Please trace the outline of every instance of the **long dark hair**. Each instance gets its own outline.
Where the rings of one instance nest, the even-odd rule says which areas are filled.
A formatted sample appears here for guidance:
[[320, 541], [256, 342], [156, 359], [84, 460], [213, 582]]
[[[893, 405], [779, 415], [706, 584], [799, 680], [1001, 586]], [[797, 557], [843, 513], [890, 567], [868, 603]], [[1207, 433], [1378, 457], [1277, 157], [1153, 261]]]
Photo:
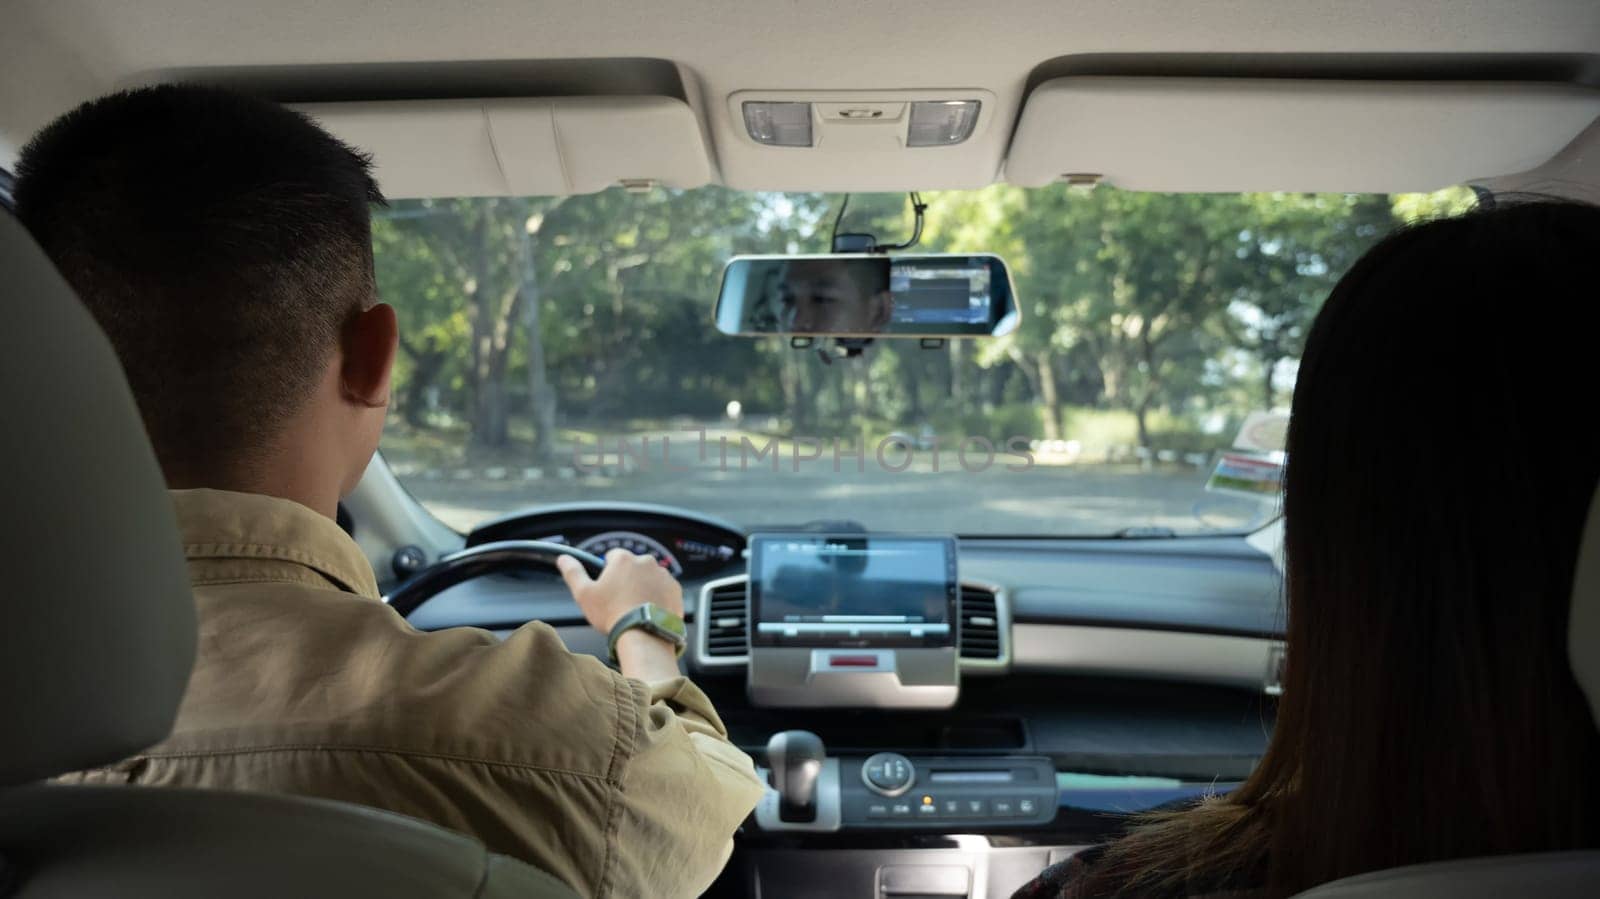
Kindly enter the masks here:
[[1523, 202], [1401, 230], [1370, 250], [1336, 286], [1310, 332], [1293, 399], [1284, 494], [1288, 649], [1285, 691], [1268, 751], [1245, 785], [1194, 810], [1155, 817], [1113, 845], [1080, 888], [1081, 895], [1186, 893], [1248, 883], [1280, 897], [1341, 877], [1401, 865], [1481, 855], [1600, 847], [1600, 735], [1568, 666], [1566, 632], [1578, 540], [1600, 473], [1600, 397], [1600, 209], [1571, 203]]

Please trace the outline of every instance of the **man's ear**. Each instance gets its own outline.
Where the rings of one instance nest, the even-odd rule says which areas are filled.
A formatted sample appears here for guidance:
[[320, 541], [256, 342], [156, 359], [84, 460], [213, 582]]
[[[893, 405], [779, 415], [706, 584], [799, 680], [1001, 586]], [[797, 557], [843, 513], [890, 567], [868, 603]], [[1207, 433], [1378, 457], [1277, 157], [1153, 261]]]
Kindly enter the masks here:
[[371, 408], [380, 408], [388, 405], [392, 370], [398, 343], [398, 327], [396, 315], [391, 306], [379, 303], [357, 314], [346, 327], [341, 346], [341, 380], [344, 396], [351, 402]]
[[881, 331], [887, 328], [892, 318], [893, 308], [893, 299], [890, 291], [881, 291], [873, 296], [874, 302], [872, 311], [871, 330], [876, 331]]

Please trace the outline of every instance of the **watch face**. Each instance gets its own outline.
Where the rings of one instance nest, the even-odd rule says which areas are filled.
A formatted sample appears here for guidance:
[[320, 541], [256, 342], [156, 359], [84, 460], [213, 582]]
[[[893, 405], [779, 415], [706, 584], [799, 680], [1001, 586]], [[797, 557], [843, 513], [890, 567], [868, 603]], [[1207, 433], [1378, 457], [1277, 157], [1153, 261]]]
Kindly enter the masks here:
[[616, 645], [621, 635], [632, 629], [638, 629], [654, 636], [673, 646], [677, 655], [681, 657], [687, 646], [686, 627], [681, 617], [652, 603], [646, 603], [625, 614], [614, 626], [608, 638], [609, 653], [613, 662], [617, 662]]
[[647, 604], [645, 609], [650, 628], [675, 644], [681, 645], [687, 641], [686, 629], [683, 620], [678, 616], [667, 610], [653, 604]]

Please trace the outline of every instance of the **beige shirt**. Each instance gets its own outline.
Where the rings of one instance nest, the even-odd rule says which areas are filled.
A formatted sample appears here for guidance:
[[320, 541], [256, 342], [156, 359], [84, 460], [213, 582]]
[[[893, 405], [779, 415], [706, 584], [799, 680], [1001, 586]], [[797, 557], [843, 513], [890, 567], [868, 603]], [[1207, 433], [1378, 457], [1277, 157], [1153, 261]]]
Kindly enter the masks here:
[[74, 780], [260, 791], [321, 797], [392, 810], [478, 837], [492, 850], [524, 859], [565, 880], [584, 896], [688, 896], [704, 891], [729, 856], [732, 834], [763, 792], [750, 759], [732, 745], [708, 698], [684, 677], [651, 684], [625, 678], [592, 657], [570, 653], [549, 625], [531, 622], [502, 641], [480, 629], [419, 633], [379, 600], [373, 572], [361, 550], [332, 520], [285, 499], [209, 490], [173, 491], [199, 610], [200, 638], [197, 663], [172, 736], [144, 753], [110, 768], [71, 776]]

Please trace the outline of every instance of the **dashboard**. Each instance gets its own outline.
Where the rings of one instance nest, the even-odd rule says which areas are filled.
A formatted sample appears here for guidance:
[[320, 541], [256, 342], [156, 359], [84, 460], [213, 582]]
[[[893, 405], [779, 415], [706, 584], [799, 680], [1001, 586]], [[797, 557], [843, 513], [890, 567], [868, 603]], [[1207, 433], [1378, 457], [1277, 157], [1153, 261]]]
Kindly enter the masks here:
[[[959, 696], [948, 708], [891, 709], [827, 706], [808, 709], [770, 707], [751, 700], [748, 548], [755, 533], [693, 511], [643, 504], [603, 503], [546, 506], [486, 523], [467, 537], [468, 546], [501, 540], [559, 537], [575, 543], [619, 531], [642, 535], [672, 552], [681, 568], [690, 641], [683, 667], [712, 698], [738, 744], [759, 755], [768, 736], [787, 727], [805, 727], [822, 735], [829, 745], [864, 753], [911, 749], [1041, 752], [1054, 758], [1060, 770], [1099, 775], [1228, 781], [1247, 774], [1266, 744], [1283, 657], [1281, 579], [1271, 557], [1239, 536], [1163, 539], [1034, 539], [963, 537], [956, 540]], [[574, 651], [606, 657], [604, 638], [590, 629], [559, 578], [543, 573], [485, 576], [448, 589], [411, 615], [411, 624], [425, 631], [468, 625], [504, 634], [534, 619], [552, 625]], [[680, 551], [687, 543], [717, 548], [694, 556]]]
[[[1116, 831], [1122, 816], [1235, 785], [1252, 771], [1272, 730], [1278, 676], [1283, 665], [1281, 578], [1272, 558], [1242, 537], [1083, 539], [935, 537], [947, 556], [835, 524], [752, 531], [695, 512], [659, 506], [609, 503], [548, 506], [489, 522], [468, 536], [468, 546], [509, 539], [557, 540], [598, 552], [617, 546], [653, 555], [682, 581], [690, 638], [684, 669], [713, 700], [734, 744], [769, 765], [768, 741], [781, 732], [810, 731], [826, 746], [813, 818], [790, 821], [772, 790], [740, 833], [735, 856], [712, 895], [802, 896], [820, 864], [830, 868], [829, 895], [872, 895], [892, 868], [918, 878], [937, 868], [966, 872], [966, 895], [1002, 896], [1053, 859]], [[424, 630], [470, 625], [505, 634], [533, 619], [551, 624], [573, 650], [605, 657], [604, 638], [589, 629], [558, 578], [538, 573], [482, 577], [448, 589], [412, 614], [411, 623]], [[780, 573], [796, 574], [795, 553], [866, 552], [872, 547], [925, 552], [922, 575], [888, 565], [885, 582], [810, 608], [795, 597], [834, 595], [840, 589], [814, 580], [786, 585]], [[919, 679], [942, 687], [910, 698], [880, 687]]]

